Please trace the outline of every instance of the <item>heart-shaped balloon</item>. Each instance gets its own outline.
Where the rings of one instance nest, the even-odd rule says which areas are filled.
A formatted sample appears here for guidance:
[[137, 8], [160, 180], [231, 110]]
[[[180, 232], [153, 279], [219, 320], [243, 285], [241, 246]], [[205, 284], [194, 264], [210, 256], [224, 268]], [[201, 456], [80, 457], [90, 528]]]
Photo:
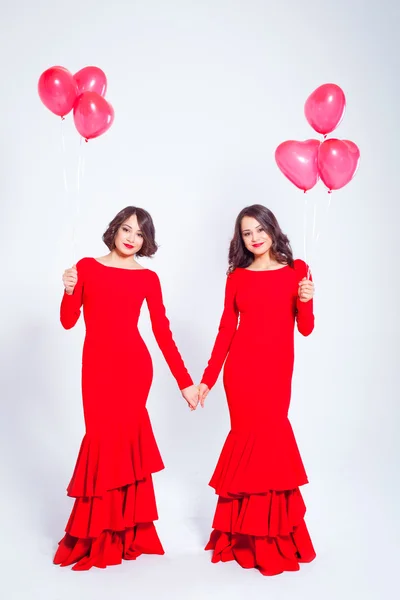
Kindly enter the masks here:
[[358, 168], [360, 157], [360, 151], [356, 144], [349, 140], [329, 139], [321, 144], [318, 154], [318, 168], [321, 179], [329, 190], [336, 190], [341, 188], [348, 184], [353, 178]]
[[79, 133], [87, 140], [95, 138], [106, 132], [111, 126], [114, 120], [114, 109], [106, 100], [96, 92], [89, 91], [82, 94], [78, 99], [74, 107], [74, 119], [75, 125]]
[[107, 85], [107, 79], [105, 73], [100, 68], [93, 66], [86, 66], [75, 74], [74, 77], [78, 90], [79, 95], [87, 91], [93, 91], [104, 97], [106, 95]]
[[308, 98], [305, 104], [304, 110], [307, 120], [314, 130], [325, 135], [332, 132], [340, 123], [344, 115], [346, 104], [345, 94], [341, 88], [335, 84], [328, 83], [317, 88]]
[[302, 142], [290, 140], [280, 144], [276, 150], [275, 157], [278, 166], [282, 172], [294, 185], [303, 190], [306, 191], [314, 187], [318, 180], [318, 152], [321, 142], [315, 139], [311, 139]]

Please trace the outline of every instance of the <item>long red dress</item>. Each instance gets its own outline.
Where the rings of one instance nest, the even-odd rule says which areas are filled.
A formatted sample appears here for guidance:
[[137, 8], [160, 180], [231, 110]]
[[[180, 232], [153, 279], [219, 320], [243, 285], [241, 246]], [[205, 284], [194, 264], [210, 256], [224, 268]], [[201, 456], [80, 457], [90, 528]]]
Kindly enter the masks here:
[[124, 559], [134, 559], [141, 554], [164, 554], [153, 523], [158, 518], [151, 474], [164, 468], [145, 406], [153, 377], [152, 360], [138, 329], [137, 324], [142, 303], [146, 299], [150, 314], [153, 332], [180, 390], [193, 384], [173, 339], [164, 307], [159, 279], [155, 272], [148, 269], [130, 270], [105, 266], [92, 258], [84, 258], [77, 263], [78, 282], [72, 295], [64, 294], [61, 305], [61, 323], [67, 330], [76, 324], [83, 304], [86, 331], [82, 362], [82, 391], [86, 433], [83, 439], [74, 472], [66, 492], [76, 500], [65, 533], [53, 561], [63, 566], [75, 563], [74, 570], [118, 564]]
[[304, 521], [305, 507], [299, 488], [308, 481], [288, 417], [294, 357], [294, 323], [303, 335], [308, 336], [314, 328], [313, 301], [301, 302], [298, 297], [298, 282], [306, 276], [307, 268], [303, 261], [295, 260], [294, 267], [286, 266], [275, 270], [259, 271], [237, 268], [227, 278], [224, 310], [212, 354], [201, 381], [211, 388], [215, 383], [225, 360], [224, 381], [231, 421], [231, 428], [210, 483], [219, 496], [210, 540], [205, 550], [213, 549], [213, 562], [235, 560], [244, 568], [258, 568], [263, 575], [273, 575], [286, 571], [299, 570], [299, 562], [309, 562], [316, 556]]

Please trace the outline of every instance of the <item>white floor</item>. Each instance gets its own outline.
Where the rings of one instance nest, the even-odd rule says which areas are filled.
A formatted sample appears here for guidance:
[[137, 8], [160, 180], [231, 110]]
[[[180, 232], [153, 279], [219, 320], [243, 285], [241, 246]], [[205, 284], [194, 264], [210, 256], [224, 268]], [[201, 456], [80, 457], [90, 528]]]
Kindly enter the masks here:
[[371, 600], [392, 597], [398, 580], [399, 524], [396, 500], [379, 480], [373, 485], [373, 479], [362, 481], [358, 477], [332, 476], [330, 484], [319, 476], [315, 482], [302, 490], [309, 510], [307, 521], [317, 552], [317, 559], [311, 564], [302, 566], [300, 572], [287, 573], [271, 578], [262, 577], [256, 570], [244, 570], [235, 563], [211, 565], [210, 554], [201, 550], [206, 541], [214, 503], [212, 491], [205, 488], [200, 493], [207, 516], [181, 521], [174, 508], [174, 498], [165, 474], [159, 474], [161, 485], [156, 486], [159, 502], [162, 506], [158, 530], [166, 551], [166, 556], [142, 556], [135, 562], [125, 562], [121, 565], [104, 570], [94, 569], [88, 572], [75, 572], [52, 565], [52, 556], [72, 502], [61, 498], [58, 505], [53, 504], [56, 494], [49, 495], [47, 489], [40, 489], [40, 481], [32, 497], [34, 504], [29, 508], [37, 510], [37, 519], [33, 521], [26, 506], [25, 519], [16, 524], [19, 507], [10, 496], [1, 540], [1, 586], [5, 600], [51, 600], [129, 598], [173, 600], [234, 599], [266, 597], [281, 600], [292, 598], [312, 600], [362, 599]]

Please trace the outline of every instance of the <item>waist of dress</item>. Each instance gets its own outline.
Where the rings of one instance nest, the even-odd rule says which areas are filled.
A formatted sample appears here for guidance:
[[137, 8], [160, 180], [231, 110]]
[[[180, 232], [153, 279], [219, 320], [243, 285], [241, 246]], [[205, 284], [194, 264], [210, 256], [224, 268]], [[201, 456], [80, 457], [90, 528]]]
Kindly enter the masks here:
[[121, 328], [116, 329], [98, 328], [94, 331], [86, 330], [84, 345], [84, 352], [89, 350], [93, 351], [110, 350], [119, 354], [140, 352], [148, 349], [138, 330], [132, 330]]
[[259, 345], [265, 344], [266, 340], [272, 340], [278, 343], [283, 344], [293, 343], [294, 339], [294, 322], [281, 322], [278, 320], [260, 320], [249, 319], [245, 320], [241, 320], [233, 338], [238, 339], [247, 340], [247, 343]]
[[130, 343], [129, 340], [133, 340], [142, 339], [141, 335], [137, 326], [137, 324], [132, 324], [124, 322], [107, 322], [101, 323], [97, 322], [94, 324], [90, 324], [86, 323], [85, 334], [85, 339], [98, 340], [111, 337], [116, 340], [127, 340], [127, 343]]

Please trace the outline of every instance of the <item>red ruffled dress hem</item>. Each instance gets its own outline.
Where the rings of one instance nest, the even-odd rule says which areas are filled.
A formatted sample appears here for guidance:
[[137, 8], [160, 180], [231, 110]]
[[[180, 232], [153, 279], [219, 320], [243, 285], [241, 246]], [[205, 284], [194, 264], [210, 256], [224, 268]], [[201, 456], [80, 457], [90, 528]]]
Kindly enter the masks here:
[[86, 434], [83, 440], [72, 479], [67, 489], [68, 495], [76, 499], [66, 527], [66, 534], [60, 542], [53, 563], [63, 566], [74, 565], [72, 570], [86, 570], [92, 567], [104, 568], [108, 566], [119, 564], [124, 560], [133, 560], [142, 554], [165, 554], [153, 523], [158, 517], [152, 478], [152, 473], [162, 470], [164, 466], [155, 441], [147, 412], [139, 430], [130, 440], [126, 435], [114, 436], [98, 436]]
[[[210, 539], [205, 550], [213, 550], [212, 563], [234, 561], [244, 568], [256, 568], [264, 575], [271, 576], [287, 571], [297, 571], [301, 563], [311, 562], [316, 556], [304, 519], [306, 508], [299, 487], [308, 481], [288, 419], [285, 426], [279, 428], [279, 433], [262, 436], [253, 432], [247, 434], [230, 432], [224, 446], [210, 484], [219, 496]], [[260, 456], [269, 457], [260, 463]]]

